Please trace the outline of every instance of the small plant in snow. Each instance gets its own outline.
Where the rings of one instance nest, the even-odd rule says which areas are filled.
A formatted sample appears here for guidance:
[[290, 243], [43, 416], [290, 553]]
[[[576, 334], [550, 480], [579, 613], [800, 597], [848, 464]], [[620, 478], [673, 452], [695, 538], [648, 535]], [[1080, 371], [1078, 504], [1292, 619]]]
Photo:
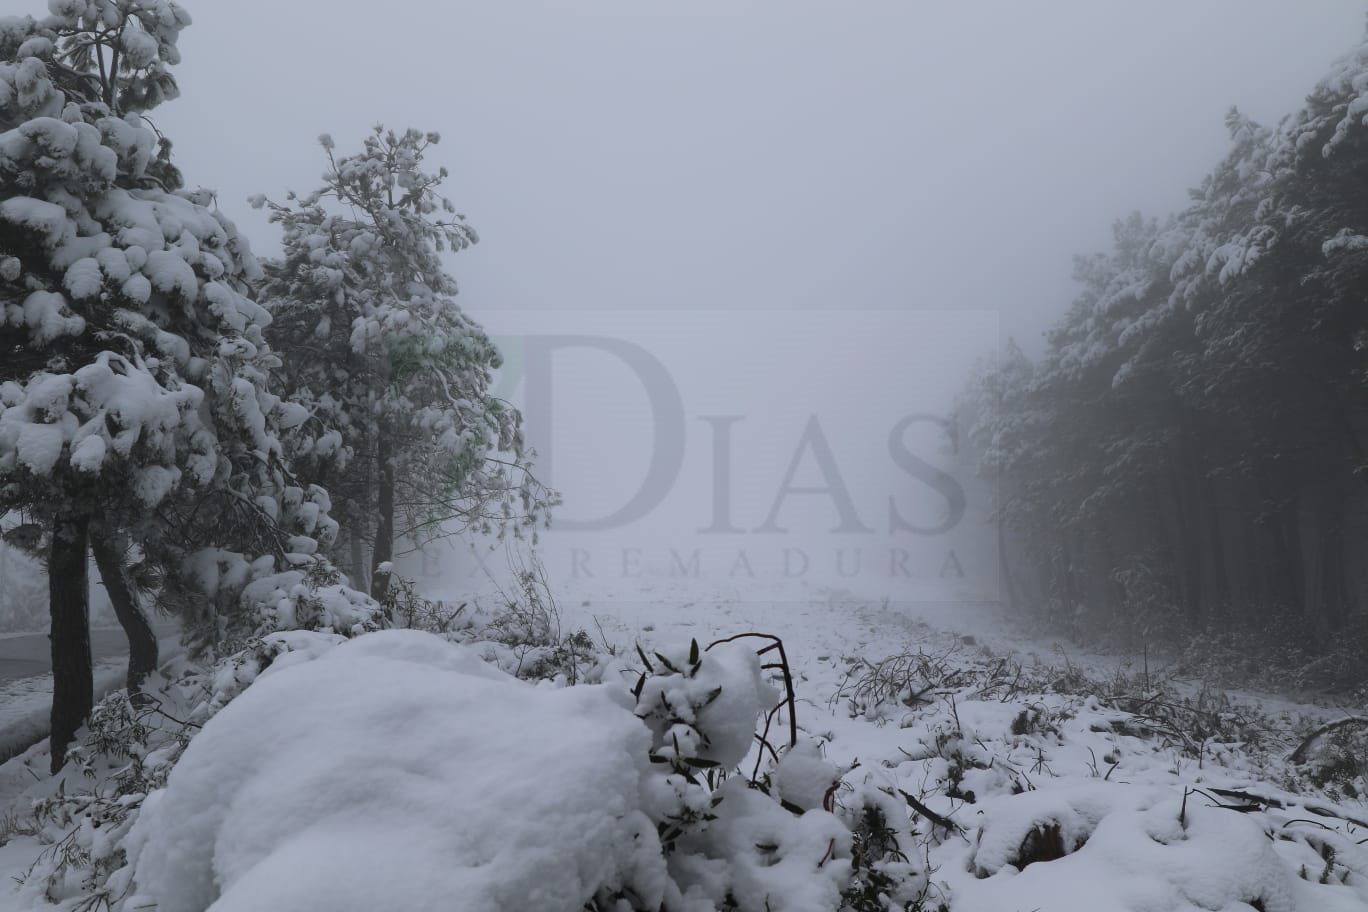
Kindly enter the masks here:
[[1315, 745], [1315, 751], [1309, 751], [1298, 772], [1301, 777], [1336, 800], [1363, 799], [1368, 793], [1368, 727], [1346, 726], [1330, 733]]
[[[734, 742], [721, 755], [715, 749], [709, 723], [722, 717], [712, 709], [724, 692], [715, 658], [704, 671], [704, 654], [694, 639], [686, 656], [656, 654], [654, 663], [641, 648], [637, 648], [644, 668], [633, 691], [637, 704], [637, 714], [652, 732], [651, 762], [660, 766], [663, 772], [654, 788], [658, 802], [653, 813], [661, 843], [667, 853], [673, 851], [681, 835], [703, 831], [716, 816], [711, 813], [721, 798], [712, 794], [747, 750], [758, 712], [749, 713], [750, 730], [738, 756]], [[734, 720], [728, 720], [729, 727], [735, 728]]]
[[956, 648], [933, 655], [919, 649], [914, 652], [899, 653], [871, 663], [861, 658], [853, 665], [832, 700], [846, 702], [852, 717], [861, 715], [879, 721], [887, 721], [893, 712], [904, 712], [931, 704], [950, 689], [962, 683], [964, 672], [950, 661]]
[[110, 879], [126, 863], [124, 840], [148, 794], [163, 784], [198, 724], [175, 719], [160, 709], [150, 689], [142, 696], [154, 702], [136, 706], [124, 692], [116, 692], [97, 705], [88, 722], [86, 739], [68, 751], [69, 767], [90, 783], [88, 788], [68, 790], [64, 779], [55, 794], [36, 803], [33, 812], [42, 839], [50, 844], [26, 875], [27, 884], [50, 902], [72, 901], [72, 910], [110, 908], [123, 894], [127, 885]]
[[[685, 892], [706, 896], [714, 908], [759, 912], [777, 909], [842, 909], [857, 912], [920, 909], [927, 887], [924, 867], [912, 861], [906, 812], [884, 796], [860, 793], [875, 810], [832, 813], [841, 773], [821, 756], [816, 744], [798, 741], [781, 754], [756, 732], [758, 719], [771, 720], [786, 703], [766, 677], [758, 655], [738, 642], [720, 641], [705, 649], [693, 640], [685, 650], [637, 651], [642, 667], [635, 685], [636, 713], [652, 732], [651, 769], [656, 773], [644, 783], [645, 809], [655, 823], [674, 878]], [[768, 774], [748, 776], [738, 768], [752, 750], [777, 756]], [[788, 671], [781, 658], [777, 670]]]
[[838, 814], [852, 830], [852, 881], [842, 894], [842, 912], [912, 912], [916, 910], [947, 909], [944, 905], [930, 906], [928, 897], [931, 887], [925, 864], [917, 859], [918, 845], [901, 801], [885, 790], [866, 784], [856, 788], [853, 796], [844, 802]]
[[560, 611], [537, 551], [520, 549], [515, 543], [508, 543], [505, 551], [513, 583], [505, 586], [493, 580], [497, 593], [497, 602], [488, 621], [474, 635], [493, 642], [488, 651], [493, 661], [506, 671], [522, 678], [560, 680], [568, 684], [600, 681], [605, 667], [605, 658], [585, 630], [565, 632]]
[[389, 589], [381, 603], [383, 613], [391, 626], [422, 630], [444, 636], [470, 627], [474, 621], [466, 611], [468, 603], [451, 606], [439, 600], [428, 599], [419, 592], [414, 580], [394, 574]]

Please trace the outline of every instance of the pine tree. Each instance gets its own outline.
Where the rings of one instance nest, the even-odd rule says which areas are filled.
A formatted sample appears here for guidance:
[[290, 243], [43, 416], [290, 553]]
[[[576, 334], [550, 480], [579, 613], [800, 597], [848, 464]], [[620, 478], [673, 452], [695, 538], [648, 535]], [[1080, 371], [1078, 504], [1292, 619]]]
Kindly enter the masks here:
[[442, 255], [475, 244], [476, 234], [438, 190], [447, 173], [422, 170], [423, 156], [440, 137], [411, 129], [399, 134], [377, 126], [356, 155], [337, 158], [331, 138], [321, 138], [329, 163], [322, 187], [302, 198], [290, 195], [286, 206], [255, 198], [284, 229], [284, 257], [269, 267], [263, 297], [274, 314], [269, 340], [284, 356], [284, 387], [291, 399], [307, 406], [312, 418], [291, 437], [297, 463], [333, 491], [351, 545], [354, 581], [362, 577], [358, 551], [363, 540], [371, 542], [371, 595], [380, 600], [387, 591], [395, 540], [404, 536], [417, 544], [460, 530], [521, 534], [544, 520], [553, 498], [532, 476], [518, 411], [490, 394], [492, 375], [502, 357], [482, 329], [455, 304], [456, 282], [443, 268]]
[[[246, 292], [260, 271], [235, 229], [203, 192], [182, 192], [169, 149], [141, 115], [178, 91], [168, 68], [180, 60], [175, 41], [190, 17], [172, 0], [51, 0], [49, 17], [0, 20], [0, 511], [19, 511], [46, 533], [54, 677], [51, 742], [54, 773], [92, 704], [86, 568], [90, 548], [131, 640], [130, 684], [156, 666], [156, 648], [130, 572], [130, 560], [158, 570], [167, 590], [213, 592], [220, 606], [253, 606], [251, 585], [309, 564], [318, 539], [330, 537], [326, 493], [291, 484], [278, 434], [303, 412], [266, 391], [269, 372], [277, 363], [262, 335], [270, 317]], [[361, 623], [368, 605], [357, 601], [358, 615], [344, 619]]]

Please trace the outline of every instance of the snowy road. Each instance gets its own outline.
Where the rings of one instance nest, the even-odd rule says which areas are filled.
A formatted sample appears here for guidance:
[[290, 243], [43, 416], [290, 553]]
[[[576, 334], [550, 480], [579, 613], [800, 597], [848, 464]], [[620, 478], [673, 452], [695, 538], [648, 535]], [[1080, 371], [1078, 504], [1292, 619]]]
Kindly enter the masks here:
[[[13, 756], [46, 736], [52, 688], [47, 634], [25, 634], [0, 637], [0, 761]], [[127, 642], [121, 629], [99, 629], [92, 632], [95, 687], [97, 698], [123, 685], [126, 669]], [[159, 638], [159, 649], [163, 660], [179, 647], [176, 638], [177, 624], [163, 620], [153, 624]]]
[[[0, 685], [25, 678], [46, 675], [50, 670], [49, 640], [46, 633], [14, 636], [0, 639]], [[92, 631], [92, 653], [95, 660], [121, 657], [127, 654], [127, 641], [121, 629], [99, 629]], [[165, 632], [159, 629], [159, 634], [164, 636]]]

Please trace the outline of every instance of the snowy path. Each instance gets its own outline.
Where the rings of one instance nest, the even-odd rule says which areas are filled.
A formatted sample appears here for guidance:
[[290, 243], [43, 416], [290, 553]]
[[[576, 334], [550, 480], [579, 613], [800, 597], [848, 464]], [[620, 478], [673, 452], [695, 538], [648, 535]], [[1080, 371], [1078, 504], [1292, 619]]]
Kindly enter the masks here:
[[[40, 674], [11, 681], [0, 687], [0, 764], [47, 737], [51, 704], [52, 684], [50, 674]], [[126, 671], [126, 660], [122, 658], [107, 658], [96, 662], [94, 669], [94, 687], [97, 700], [123, 684]]]

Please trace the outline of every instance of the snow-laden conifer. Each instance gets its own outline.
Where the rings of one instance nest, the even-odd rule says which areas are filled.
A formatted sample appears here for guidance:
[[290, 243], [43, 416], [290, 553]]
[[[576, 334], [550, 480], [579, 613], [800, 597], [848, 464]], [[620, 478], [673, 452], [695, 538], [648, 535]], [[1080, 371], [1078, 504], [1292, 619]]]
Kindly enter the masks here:
[[[177, 91], [168, 67], [180, 60], [175, 41], [190, 17], [172, 0], [52, 0], [48, 17], [0, 19], [0, 511], [18, 511], [47, 534], [55, 679], [52, 739], [54, 768], [91, 705], [85, 566], [90, 546], [132, 642], [135, 673], [156, 665], [155, 643], [128, 576], [130, 560], [157, 567], [163, 585], [191, 605], [193, 586], [209, 584], [219, 608], [283, 614], [308, 591], [283, 585], [284, 595], [267, 605], [240, 602], [252, 583], [283, 573], [304, 577], [315, 549], [335, 533], [325, 492], [293, 483], [283, 459], [279, 431], [301, 420], [301, 411], [267, 390], [268, 376], [277, 363], [263, 336], [270, 317], [249, 295], [248, 283], [261, 274], [245, 242], [205, 192], [182, 192], [168, 146], [140, 115]], [[356, 612], [334, 619], [344, 630], [364, 621], [368, 605], [353, 600]], [[221, 630], [229, 618], [200, 613]]]
[[439, 190], [447, 170], [425, 171], [422, 158], [439, 136], [411, 129], [399, 134], [377, 126], [356, 155], [337, 157], [331, 137], [320, 138], [329, 159], [322, 186], [304, 197], [288, 196], [285, 205], [254, 198], [283, 229], [284, 258], [269, 267], [264, 297], [274, 314], [268, 338], [282, 355], [287, 395], [308, 408], [310, 417], [289, 439], [298, 465], [331, 490], [350, 545], [354, 581], [363, 577], [362, 542], [371, 542], [372, 595], [381, 599], [386, 591], [395, 538], [403, 536], [418, 544], [453, 530], [523, 534], [544, 520], [551, 496], [532, 476], [518, 410], [491, 394], [492, 375], [502, 357], [483, 329], [455, 304], [456, 282], [444, 269], [442, 254], [462, 250], [478, 240], [474, 231]]

